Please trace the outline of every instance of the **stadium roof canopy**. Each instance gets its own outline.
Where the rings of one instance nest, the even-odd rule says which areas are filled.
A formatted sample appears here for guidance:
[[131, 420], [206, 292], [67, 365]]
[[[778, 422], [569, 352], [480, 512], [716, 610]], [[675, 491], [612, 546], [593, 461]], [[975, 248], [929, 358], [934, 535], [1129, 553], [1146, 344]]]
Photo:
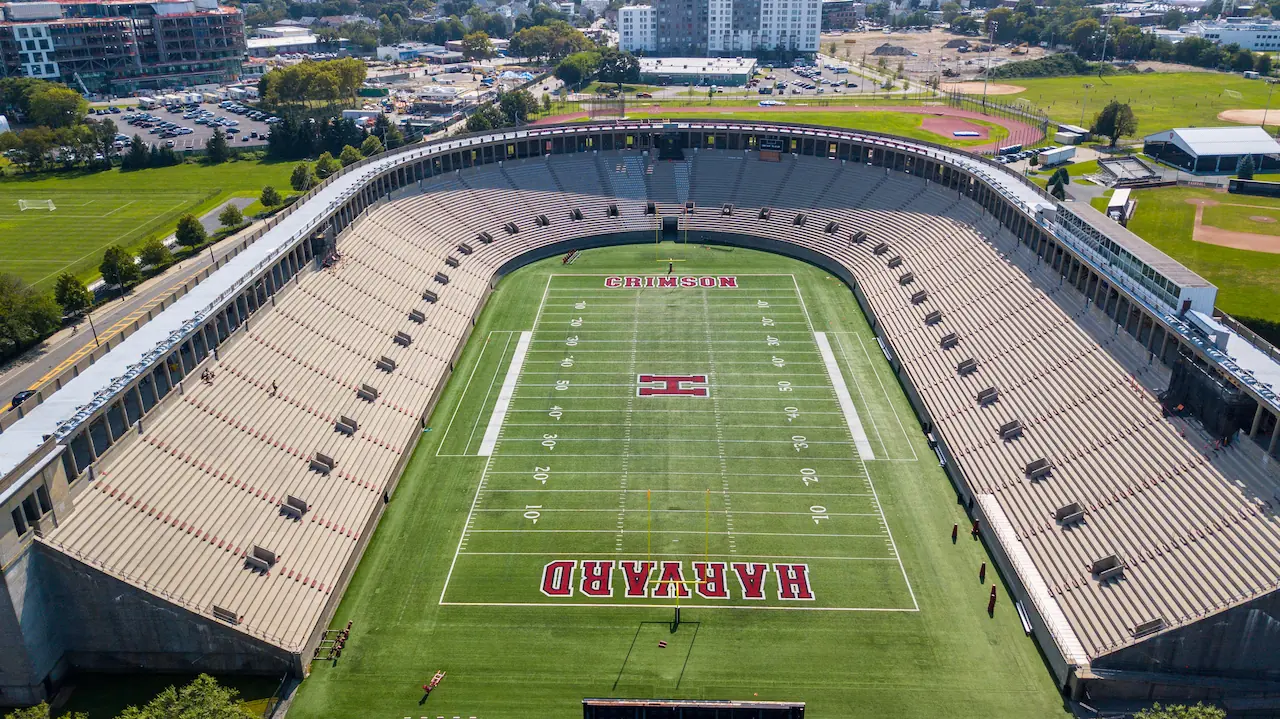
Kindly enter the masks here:
[[1189, 155], [1196, 157], [1242, 155], [1269, 155], [1280, 154], [1280, 144], [1260, 126], [1246, 127], [1181, 128], [1155, 133], [1144, 138], [1144, 142], [1171, 142]]

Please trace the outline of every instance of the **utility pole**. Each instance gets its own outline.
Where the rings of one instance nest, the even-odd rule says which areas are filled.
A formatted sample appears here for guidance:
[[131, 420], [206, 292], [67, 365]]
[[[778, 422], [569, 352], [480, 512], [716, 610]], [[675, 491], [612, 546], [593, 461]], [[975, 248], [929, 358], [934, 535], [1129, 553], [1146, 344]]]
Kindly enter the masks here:
[[1271, 99], [1271, 95], [1274, 89], [1275, 84], [1275, 80], [1268, 78], [1267, 81], [1269, 88], [1267, 101], [1262, 122], [1262, 126], [1265, 132], [1266, 130], [1266, 126], [1267, 116], [1269, 112], [1269, 107]]
[[998, 27], [998, 22], [989, 22], [989, 43], [987, 51], [987, 62], [986, 71], [984, 74], [983, 97], [982, 102], [983, 114], [987, 114], [987, 93], [991, 64], [991, 55], [994, 49], [994, 35]]

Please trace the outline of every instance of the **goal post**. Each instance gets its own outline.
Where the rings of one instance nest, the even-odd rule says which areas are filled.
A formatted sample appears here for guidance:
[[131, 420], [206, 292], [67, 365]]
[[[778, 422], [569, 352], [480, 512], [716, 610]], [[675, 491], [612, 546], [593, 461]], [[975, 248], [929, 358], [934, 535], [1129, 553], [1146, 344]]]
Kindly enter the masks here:
[[19, 211], [23, 211], [35, 209], [53, 211], [56, 209], [53, 200], [49, 199], [41, 200], [20, 200], [18, 202]]

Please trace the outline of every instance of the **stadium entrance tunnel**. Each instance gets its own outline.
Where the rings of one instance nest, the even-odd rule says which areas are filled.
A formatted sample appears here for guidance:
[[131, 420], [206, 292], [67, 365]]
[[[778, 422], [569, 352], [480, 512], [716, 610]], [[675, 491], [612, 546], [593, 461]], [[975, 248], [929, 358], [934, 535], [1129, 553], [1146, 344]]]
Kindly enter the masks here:
[[[960, 498], [969, 509], [1060, 686], [1097, 696], [1108, 684], [1090, 665], [1160, 642], [1182, 674], [1258, 682], [1280, 681], [1280, 667], [1243, 667], [1212, 650], [1248, 639], [1254, 656], [1280, 657], [1280, 635], [1251, 635], [1243, 610], [1228, 642], [1203, 629], [1225, 610], [1218, 598], [1231, 595], [1235, 609], [1274, 595], [1280, 574], [1269, 569], [1280, 544], [1266, 528], [1274, 513], [1231, 488], [1238, 472], [1249, 486], [1269, 486], [1261, 459], [1276, 449], [1278, 406], [1255, 401], [1248, 442], [1234, 442], [1231, 464], [1197, 454], [1206, 437], [1199, 426], [1165, 423], [1150, 396], [1168, 386], [1171, 365], [1182, 353], [1194, 355], [1215, 373], [1227, 372], [1181, 313], [1213, 311], [1213, 288], [1088, 207], [1060, 206], [1007, 168], [943, 147], [870, 133], [775, 123], [677, 122], [586, 123], [456, 138], [383, 155], [351, 165], [276, 217], [239, 264], [228, 265], [152, 321], [172, 329], [129, 336], [112, 351], [133, 353], [127, 361], [87, 363], [60, 390], [78, 398], [53, 422], [20, 409], [0, 419], [0, 442], [25, 448], [25, 458], [5, 465], [6, 508], [15, 519], [0, 545], [11, 611], [0, 612], [14, 669], [3, 671], [5, 695], [39, 700], [46, 676], [115, 656], [162, 668], [215, 635], [243, 671], [275, 672], [284, 658], [297, 674], [311, 657], [492, 288], [501, 276], [538, 259], [606, 245], [652, 242], [674, 225], [677, 241], [765, 250], [817, 265], [850, 287]], [[319, 475], [344, 476], [358, 456], [329, 453], [319, 440], [280, 449], [286, 470], [261, 478], [252, 464], [228, 466], [217, 492], [263, 492], [268, 499], [229, 519], [200, 512], [218, 503], [189, 501], [208, 473], [154, 429], [181, 421], [188, 436], [227, 421], [200, 403], [220, 361], [250, 350], [274, 353], [273, 371], [317, 366], [305, 352], [311, 344], [348, 356], [355, 373], [345, 390], [370, 414], [398, 402], [382, 419], [396, 428], [395, 460], [360, 482], [334, 482], [358, 519], [337, 528], [303, 520], [297, 540], [334, 547], [327, 560], [300, 574], [289, 563], [304, 547], [256, 546], [254, 536], [227, 542], [244, 523], [271, 521], [322, 510], [292, 488]], [[182, 502], [160, 518], [144, 492], [100, 468], [145, 453], [171, 457], [167, 491]], [[297, 321], [298, 340], [282, 341], [263, 320], [281, 304], [311, 318], [331, 311], [335, 325], [355, 313], [354, 294], [375, 296], [386, 310], [336, 341], [327, 327]], [[89, 645], [70, 644], [30, 599], [48, 592], [84, 605], [70, 615], [98, 625]], [[211, 601], [207, 586], [257, 580], [263, 567], [286, 578], [230, 607]], [[1232, 522], [1215, 526], [1149, 488], [1174, 476], [1197, 491], [1195, 505]], [[111, 545], [82, 530], [106, 522], [121, 537], [154, 536], [136, 544], [128, 573], [112, 564]], [[1125, 662], [1126, 680], [1200, 691], [1194, 682]], [[250, 424], [276, 390], [270, 377], [245, 383], [249, 414], [229, 420]], [[295, 398], [318, 415], [338, 415], [317, 432], [356, 431], [326, 396]], [[175, 579], [161, 549], [188, 545], [196, 581]], [[1136, 528], [1147, 515], [1161, 516], [1173, 538], [1157, 553]], [[137, 612], [117, 612], [103, 597], [114, 581], [129, 585], [139, 597]], [[1123, 244], [1146, 266], [1130, 272], [1100, 253]], [[131, 630], [152, 606], [166, 610], [148, 634]], [[668, 142], [681, 148], [683, 159], [657, 162]], [[238, 478], [288, 483], [242, 490]], [[1202, 538], [1231, 532], [1230, 552]], [[1047, 520], [1073, 503], [1071, 526]], [[1230, 588], [1212, 582], [1225, 575], [1251, 578]], [[1035, 490], [1046, 485], [1068, 496], [1060, 503]], [[396, 397], [399, 383], [425, 391]], [[423, 368], [410, 384], [392, 381], [416, 369]], [[235, 442], [263, 441], [249, 428]], [[38, 551], [60, 561], [30, 563]], [[1235, 426], [1250, 408], [1228, 412]], [[355, 285], [329, 277], [347, 270]]]

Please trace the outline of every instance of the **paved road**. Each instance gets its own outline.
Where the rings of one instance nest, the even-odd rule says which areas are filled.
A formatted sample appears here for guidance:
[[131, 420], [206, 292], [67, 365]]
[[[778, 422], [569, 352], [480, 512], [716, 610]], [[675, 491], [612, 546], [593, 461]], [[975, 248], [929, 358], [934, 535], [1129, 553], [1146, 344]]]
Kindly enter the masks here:
[[[29, 351], [16, 361], [0, 369], [0, 409], [7, 410], [10, 398], [20, 390], [40, 388], [49, 383], [59, 373], [82, 359], [95, 348], [94, 327], [100, 342], [115, 337], [135, 321], [146, 316], [146, 312], [184, 283], [211, 264], [210, 251], [206, 251], [171, 268], [165, 273], [144, 282], [123, 298], [109, 301], [92, 312], [92, 328], [87, 318], [74, 327], [61, 330], [38, 347]], [[219, 260], [223, 259], [232, 243], [223, 241], [211, 251]]]

